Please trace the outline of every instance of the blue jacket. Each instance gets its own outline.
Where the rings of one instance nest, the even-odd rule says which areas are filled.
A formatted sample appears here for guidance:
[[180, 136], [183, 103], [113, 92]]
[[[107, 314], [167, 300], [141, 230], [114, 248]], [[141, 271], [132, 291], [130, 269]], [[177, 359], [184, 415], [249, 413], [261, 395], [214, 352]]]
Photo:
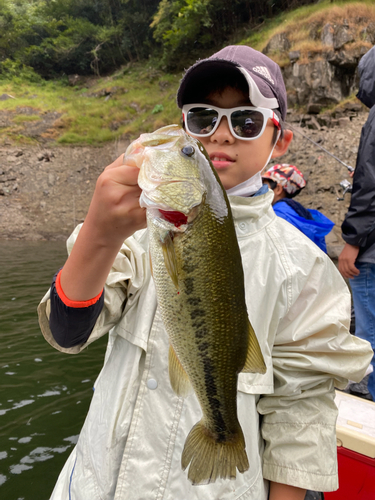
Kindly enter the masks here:
[[296, 227], [308, 237], [320, 248], [327, 254], [325, 239], [325, 236], [332, 230], [334, 223], [320, 212], [317, 210], [311, 209], [307, 209], [297, 201], [288, 198], [284, 198], [276, 202], [273, 208], [276, 214], [280, 217], [286, 220]]

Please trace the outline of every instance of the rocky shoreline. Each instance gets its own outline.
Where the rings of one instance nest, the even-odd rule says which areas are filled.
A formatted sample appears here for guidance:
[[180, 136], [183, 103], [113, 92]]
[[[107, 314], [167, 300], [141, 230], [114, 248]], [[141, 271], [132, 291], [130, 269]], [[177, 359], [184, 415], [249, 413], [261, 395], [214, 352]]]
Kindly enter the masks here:
[[[84, 220], [97, 178], [104, 168], [126, 150], [127, 141], [111, 143], [101, 147], [63, 147], [46, 143], [30, 146], [18, 146], [7, 144], [0, 147], [0, 239], [41, 240], [65, 240], [76, 225]], [[320, 115], [301, 115], [293, 113], [288, 114], [287, 121], [295, 130], [293, 141], [288, 153], [278, 161], [295, 164], [306, 176], [308, 183], [305, 189], [297, 199], [307, 207], [320, 210], [337, 224], [327, 239], [329, 254], [334, 258], [340, 252], [343, 244], [340, 227], [350, 202], [350, 195], [346, 195], [343, 201], [336, 200], [343, 193], [339, 183], [344, 179], [350, 180], [348, 170], [334, 159], [301, 135], [306, 135], [316, 143], [322, 146], [349, 165], [355, 166], [356, 157], [362, 125], [367, 120], [367, 114], [360, 107], [356, 110], [343, 108], [341, 112], [327, 118], [325, 123]]]

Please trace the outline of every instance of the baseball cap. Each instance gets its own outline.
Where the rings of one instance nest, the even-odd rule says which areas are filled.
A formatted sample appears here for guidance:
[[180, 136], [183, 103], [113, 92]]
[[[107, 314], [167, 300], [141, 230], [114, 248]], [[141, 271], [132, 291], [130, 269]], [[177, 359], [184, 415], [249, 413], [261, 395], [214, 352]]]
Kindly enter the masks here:
[[296, 166], [288, 164], [276, 164], [267, 170], [262, 176], [263, 179], [269, 179], [274, 181], [278, 184], [282, 185], [283, 189], [289, 194], [293, 194], [302, 189], [306, 186], [306, 182], [304, 178], [302, 173], [298, 170]]
[[199, 81], [206, 79], [215, 74], [216, 79], [221, 71], [225, 72], [229, 68], [236, 68], [245, 78], [249, 88], [249, 97], [251, 102], [254, 106], [275, 109], [279, 108], [283, 120], [285, 120], [287, 107], [287, 96], [284, 82], [279, 65], [262, 53], [248, 46], [240, 45], [228, 46], [206, 59], [201, 60], [197, 62], [187, 70], [181, 81], [177, 94], [177, 103], [180, 108], [187, 103], [188, 88], [192, 86], [199, 86]]

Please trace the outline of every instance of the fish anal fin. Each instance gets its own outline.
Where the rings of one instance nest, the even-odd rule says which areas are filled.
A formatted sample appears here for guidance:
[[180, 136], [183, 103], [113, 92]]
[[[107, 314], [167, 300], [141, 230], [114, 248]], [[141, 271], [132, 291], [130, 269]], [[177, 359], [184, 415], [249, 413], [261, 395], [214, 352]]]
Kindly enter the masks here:
[[177, 260], [174, 246], [170, 231], [165, 236], [161, 241], [162, 248], [165, 266], [170, 277], [171, 277], [172, 281], [175, 286], [177, 291], [179, 290], [178, 281], [178, 275]]
[[253, 328], [248, 320], [248, 347], [246, 360], [242, 372], [247, 373], [259, 373], [264, 374], [266, 371], [266, 367], [262, 353], [259, 344], [258, 340], [256, 336]]
[[192, 386], [190, 381], [175, 352], [172, 346], [170, 344], [169, 351], [169, 375], [172, 388], [176, 394], [180, 397], [187, 397], [192, 391]]
[[191, 430], [185, 442], [181, 460], [182, 469], [185, 470], [189, 465], [188, 477], [193, 485], [200, 485], [214, 483], [218, 478], [227, 479], [236, 479], [236, 468], [241, 473], [245, 472], [249, 467], [248, 458], [245, 449], [245, 443], [242, 431], [240, 427], [237, 434], [226, 441], [218, 441], [200, 420]]

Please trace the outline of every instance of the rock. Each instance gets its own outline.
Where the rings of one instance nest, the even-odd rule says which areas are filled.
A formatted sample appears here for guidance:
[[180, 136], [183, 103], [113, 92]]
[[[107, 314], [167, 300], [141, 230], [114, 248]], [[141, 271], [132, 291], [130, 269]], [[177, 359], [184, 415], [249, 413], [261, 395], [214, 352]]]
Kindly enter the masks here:
[[68, 79], [69, 85], [74, 86], [78, 84], [82, 79], [83, 78], [79, 76], [81, 75], [75, 74], [71, 75], [68, 75]]
[[327, 57], [327, 61], [332, 65], [346, 69], [352, 70], [353, 74], [358, 65], [359, 60], [361, 56], [360, 49], [358, 48], [354, 51], [346, 51], [342, 50], [336, 51], [332, 51], [328, 52]]
[[323, 109], [323, 105], [322, 104], [314, 103], [310, 103], [307, 107], [307, 113], [310, 114], [319, 114], [322, 109]]
[[333, 47], [334, 43], [334, 29], [332, 25], [328, 23], [323, 27], [321, 34], [321, 41], [324, 46], [328, 46]]
[[49, 186], [53, 186], [55, 183], [55, 176], [51, 171], [48, 175], [48, 184]]
[[4, 101], [10, 99], [15, 99], [15, 97], [9, 94], [5, 94], [5, 93], [0, 96], [0, 101]]
[[263, 51], [264, 54], [269, 54], [273, 52], [285, 52], [289, 49], [291, 45], [289, 40], [284, 32], [283, 32], [275, 35], [274, 35], [268, 43], [266, 47]]
[[356, 112], [361, 112], [362, 110], [362, 104], [359, 102], [348, 102], [343, 105], [343, 106], [345, 110]]
[[308, 124], [308, 128], [309, 128], [316, 130], [320, 130], [321, 128], [320, 124], [314, 116], [312, 116]]
[[375, 44], [375, 23], [371, 22], [368, 26], [361, 30], [360, 35], [362, 40], [363, 40], [372, 44]]
[[348, 117], [342, 117], [338, 119], [339, 125], [341, 127], [346, 127], [350, 121], [350, 118]]
[[292, 64], [296, 62], [296, 61], [300, 59], [300, 51], [296, 50], [298, 51], [293, 51], [289, 52], [288, 56]]
[[341, 48], [347, 43], [355, 41], [355, 33], [354, 29], [351, 29], [345, 24], [341, 25], [337, 25], [335, 29], [334, 28], [333, 39], [333, 48], [336, 50]]
[[38, 161], [44, 161], [48, 162], [55, 156], [53, 152], [49, 151], [45, 151], [41, 153], [37, 156]]
[[317, 118], [318, 123], [322, 126], [320, 127], [326, 127], [330, 125], [331, 123], [332, 118], [330, 115], [326, 114], [320, 114]]

